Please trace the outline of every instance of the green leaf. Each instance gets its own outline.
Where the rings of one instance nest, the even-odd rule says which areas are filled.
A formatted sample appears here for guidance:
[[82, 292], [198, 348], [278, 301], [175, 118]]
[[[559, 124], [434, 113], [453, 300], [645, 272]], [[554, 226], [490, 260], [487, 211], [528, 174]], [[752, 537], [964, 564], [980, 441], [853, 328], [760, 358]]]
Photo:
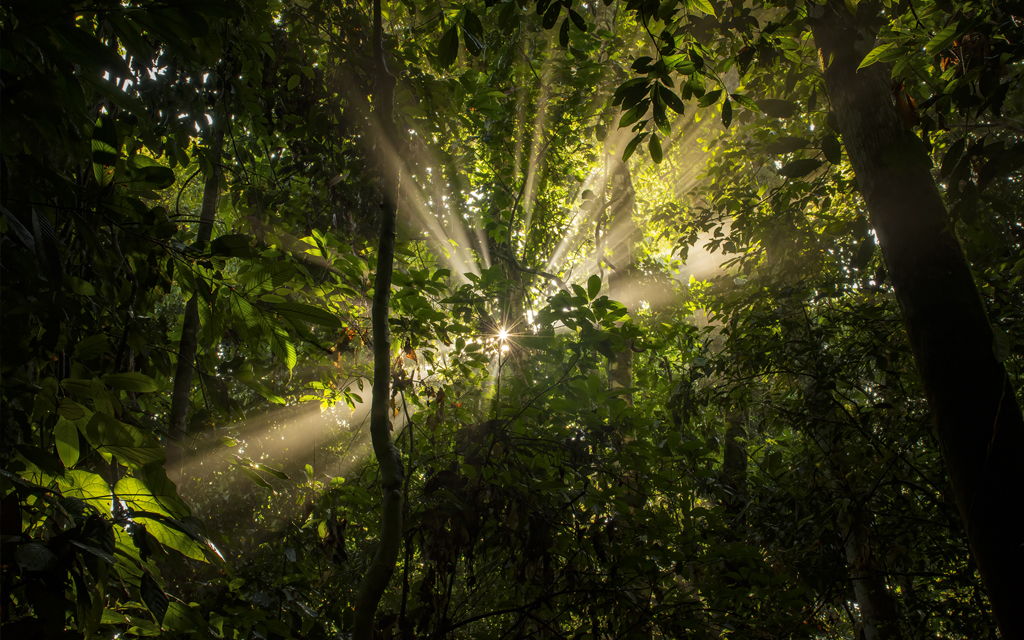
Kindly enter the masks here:
[[716, 16], [714, 9], [709, 0], [687, 0], [687, 6], [691, 9], [695, 9], [712, 16]]
[[731, 98], [745, 108], [756, 113], [760, 112], [760, 109], [756, 102], [744, 94], [731, 94]]
[[782, 136], [768, 144], [764, 151], [771, 155], [780, 155], [803, 149], [809, 145], [810, 141], [802, 137], [790, 136]]
[[705, 108], [718, 102], [723, 92], [721, 88], [707, 93], [698, 100], [698, 107]]
[[59, 476], [64, 474], [64, 467], [61, 462], [51, 454], [36, 446], [24, 444], [18, 444], [13, 446], [16, 451], [37, 468], [44, 473], [50, 476]]
[[928, 42], [925, 47], [926, 51], [929, 55], [933, 55], [948, 48], [956, 38], [959, 25], [959, 21], [952, 23], [941, 30], [932, 38]]
[[287, 90], [290, 91], [294, 90], [299, 84], [301, 79], [298, 74], [293, 74], [289, 79], [287, 83]]
[[15, 546], [14, 551], [14, 559], [16, 563], [22, 570], [29, 571], [44, 571], [52, 568], [57, 565], [57, 556], [46, 546], [38, 542], [29, 542]]
[[874, 48], [866, 55], [857, 68], [858, 71], [863, 68], [870, 66], [880, 61], [881, 56], [896, 45], [898, 43], [892, 42], [888, 42]]
[[296, 268], [289, 263], [273, 262], [271, 263], [264, 263], [244, 275], [241, 279], [246, 283], [245, 290], [246, 294], [279, 288], [296, 274]]
[[293, 370], [297, 362], [297, 354], [296, 349], [289, 336], [286, 330], [278, 325], [272, 325], [270, 333], [270, 343], [271, 349], [280, 362], [286, 366], [289, 371]]
[[299, 320], [322, 326], [333, 328], [342, 328], [342, 323], [336, 316], [321, 308], [306, 304], [291, 302], [282, 302], [273, 305], [273, 310], [281, 315], [294, 320]]
[[258, 253], [253, 246], [251, 237], [244, 234], [226, 234], [213, 239], [210, 245], [210, 250], [213, 255], [217, 255], [229, 257], [250, 258], [256, 256]]
[[169, 606], [169, 601], [167, 596], [153, 578], [148, 571], [144, 571], [141, 578], [140, 585], [140, 594], [144, 603], [154, 616], [158, 625], [162, 625]]
[[439, 63], [442, 68], [448, 68], [454, 63], [457, 57], [459, 41], [458, 38], [458, 26], [453, 24], [442, 36], [439, 41], [437, 54]]
[[652, 159], [656, 164], [660, 164], [663, 158], [661, 143], [657, 134], [652, 134], [649, 144], [649, 149]]
[[646, 112], [649, 105], [649, 100], [644, 100], [640, 103], [632, 108], [623, 115], [618, 124], [619, 128], [625, 128], [637, 122]]
[[585, 33], [588, 31], [588, 26], [583, 17], [579, 13], [574, 10], [570, 8], [569, 10], [569, 14], [572, 21], [577, 27], [581, 31]]
[[755, 102], [762, 113], [771, 118], [789, 118], [796, 114], [798, 110], [798, 106], [794, 103], [789, 101], [777, 99], [766, 99]]
[[80, 278], [65, 274], [64, 279], [69, 289], [75, 294], [87, 296], [92, 296], [96, 294], [96, 290], [92, 284]]
[[627, 162], [632, 155], [639, 144], [647, 134], [645, 133], [638, 133], [627, 145], [624, 150], [622, 158], [622, 162]]
[[140, 393], [148, 393], [157, 391], [158, 387], [154, 380], [147, 375], [137, 372], [127, 372], [129, 373], [111, 374], [107, 374], [102, 377], [102, 380], [105, 384], [114, 389]]
[[727, 128], [730, 126], [732, 118], [732, 106], [731, 101], [727, 98], [724, 102], [722, 108], [722, 122], [724, 127]]
[[97, 121], [93, 130], [92, 145], [92, 158], [94, 163], [105, 166], [111, 166], [115, 165], [120, 156], [120, 145], [114, 122], [111, 118], [102, 115]]
[[842, 147], [839, 139], [836, 135], [832, 134], [825, 137], [822, 142], [822, 151], [827, 160], [833, 164], [840, 164], [842, 157]]
[[54, 429], [54, 435], [57, 451], [60, 458], [66, 468], [70, 469], [78, 462], [80, 455], [79, 432], [77, 427], [74, 423], [63, 416], [59, 416]]
[[791, 179], [796, 179], [804, 176], [812, 172], [821, 166], [822, 162], [816, 159], [799, 159], [787, 164], [779, 170], [779, 174], [784, 177]]
[[95, 448], [109, 461], [111, 456], [116, 456], [119, 461], [135, 469], [140, 469], [151, 463], [163, 463], [165, 459], [164, 449], [153, 435], [135, 427], [124, 423], [101, 411], [97, 411], [90, 419], [83, 432], [90, 444]]
[[285, 480], [290, 480], [289, 476], [283, 472], [273, 468], [265, 464], [261, 463], [253, 463], [253, 466], [261, 471], [268, 473], [280, 479]]
[[102, 513], [109, 514], [111, 506], [111, 489], [105, 480], [97, 474], [82, 470], [70, 470], [65, 472], [64, 476], [56, 479], [59, 486], [65, 496], [79, 499], [95, 507]]
[[661, 87], [659, 93], [667, 106], [678, 114], [683, 115], [685, 106], [683, 102], [675, 92], [665, 87]]
[[958, 163], [963, 154], [967, 140], [964, 136], [955, 141], [949, 148], [943, 157], [940, 169], [940, 176], [944, 178], [948, 177], [953, 171]]
[[551, 29], [556, 23], [560, 14], [560, 11], [562, 7], [561, 2], [554, 2], [546, 11], [543, 18], [542, 25], [544, 29]]
[[559, 43], [562, 48], [568, 47], [569, 43], [569, 31], [571, 20], [563, 20], [562, 24], [559, 30]]
[[91, 360], [102, 356], [109, 352], [110, 346], [109, 340], [105, 334], [97, 334], [88, 337], [78, 342], [75, 346], [74, 351], [75, 357], [81, 360]]
[[466, 10], [463, 22], [463, 26], [465, 30], [464, 36], [464, 40], [467, 51], [474, 56], [478, 55], [484, 48], [483, 41], [483, 27], [479, 18], [474, 12]]
[[593, 301], [599, 294], [602, 284], [601, 278], [595, 274], [588, 279], [587, 288], [588, 298]]

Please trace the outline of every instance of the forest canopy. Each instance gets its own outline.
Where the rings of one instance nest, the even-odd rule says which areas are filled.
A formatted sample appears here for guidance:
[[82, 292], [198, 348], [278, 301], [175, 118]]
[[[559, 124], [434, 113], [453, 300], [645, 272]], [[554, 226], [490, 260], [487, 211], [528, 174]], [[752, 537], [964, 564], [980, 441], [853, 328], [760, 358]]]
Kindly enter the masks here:
[[1019, 579], [1024, 573], [1024, 424], [1019, 403], [1024, 382], [1024, 65], [1024, 3], [968, 0], [489, 0], [460, 3], [410, 0], [4, 0], [0, 6], [0, 439], [0, 633], [11, 638], [435, 638], [687, 638], [1024, 639]]

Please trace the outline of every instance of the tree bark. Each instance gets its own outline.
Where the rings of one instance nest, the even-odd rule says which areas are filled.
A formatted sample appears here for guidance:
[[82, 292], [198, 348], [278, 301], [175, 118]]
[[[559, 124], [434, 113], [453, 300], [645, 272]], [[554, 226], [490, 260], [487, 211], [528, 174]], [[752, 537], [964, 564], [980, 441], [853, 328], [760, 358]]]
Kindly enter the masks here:
[[[634, 259], [637, 230], [633, 217], [635, 205], [635, 192], [629, 167], [621, 159], [622, 150], [630, 134], [627, 129], [610, 132], [605, 139], [605, 173], [602, 185], [602, 213], [597, 223], [599, 234], [604, 227], [603, 236], [598, 243], [598, 259], [604, 261], [610, 268], [608, 294], [610, 298], [624, 304], [630, 313], [634, 313], [638, 302], [634, 294], [636, 269]], [[608, 376], [610, 389], [632, 388], [633, 384], [633, 351], [628, 343], [608, 362]], [[632, 405], [632, 393], [624, 398]]]
[[848, 480], [852, 475], [842, 450], [847, 443], [842, 431], [836, 423], [838, 411], [831, 394], [823, 390], [819, 381], [811, 380], [805, 389], [808, 406], [809, 430], [825, 460], [825, 474], [837, 500], [841, 499], [849, 505], [838, 508], [837, 519], [844, 546], [844, 552], [857, 606], [859, 625], [856, 637], [863, 640], [889, 640], [899, 637], [898, 614], [895, 600], [885, 580], [885, 575], [879, 564], [871, 534], [871, 517], [866, 507], [864, 493], [858, 486], [851, 486]]
[[382, 494], [381, 532], [376, 552], [369, 568], [364, 576], [356, 599], [353, 632], [354, 640], [373, 640], [376, 610], [394, 572], [402, 541], [402, 492], [404, 473], [399, 453], [391, 438], [390, 406], [391, 346], [388, 315], [393, 272], [398, 192], [398, 171], [397, 156], [394, 146], [397, 141], [393, 120], [393, 106], [395, 79], [387, 68], [382, 38], [381, 0], [373, 0], [373, 39], [376, 75], [373, 99], [374, 117], [379, 131], [377, 145], [378, 161], [382, 171], [381, 223], [372, 313], [374, 364], [370, 425], [371, 437], [374, 453], [379, 465]]
[[887, 267], [929, 403], [944, 459], [974, 557], [1004, 638], [1024, 638], [1024, 609], [1020, 605], [1020, 580], [1024, 573], [1024, 509], [1020, 509], [1020, 496], [1024, 494], [1024, 476], [1020, 471], [1021, 453], [1024, 449], [1024, 421], [1005, 367], [994, 357], [993, 336], [981, 298], [930, 169], [931, 163], [922, 142], [901, 124], [892, 100], [888, 66], [879, 63], [858, 71], [857, 66], [873, 45], [874, 34], [860, 29], [866, 16], [853, 17], [841, 2], [833, 2], [817, 10], [812, 31], [823, 61], [825, 82], [838, 126]]
[[[173, 386], [168, 429], [171, 439], [166, 449], [167, 458], [165, 468], [170, 478], [178, 485], [181, 481], [181, 466], [184, 455], [184, 440], [187, 435], [187, 419], [191, 401], [199, 330], [200, 326], [198, 308], [200, 293], [196, 290], [186, 304]], [[210, 173], [205, 180], [200, 218], [195, 245], [201, 251], [210, 241], [219, 201], [222, 171], [220, 160], [223, 144], [223, 131], [216, 131], [211, 149]]]

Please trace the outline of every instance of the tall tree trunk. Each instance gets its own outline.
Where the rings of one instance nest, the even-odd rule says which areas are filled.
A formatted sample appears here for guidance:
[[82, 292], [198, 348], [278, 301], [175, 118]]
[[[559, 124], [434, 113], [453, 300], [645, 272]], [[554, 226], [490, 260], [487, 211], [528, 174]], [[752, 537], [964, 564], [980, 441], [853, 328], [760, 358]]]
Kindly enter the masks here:
[[[610, 267], [608, 296], [624, 304], [631, 313], [635, 311], [638, 301], [635, 295], [635, 280], [636, 270], [634, 262], [635, 244], [638, 230], [633, 219], [635, 203], [635, 192], [629, 167], [621, 159], [624, 143], [631, 136], [628, 129], [610, 131], [605, 140], [605, 174], [602, 187], [602, 213], [597, 223], [599, 233], [604, 232], [598, 243], [598, 259], [603, 261]], [[632, 368], [633, 352], [628, 343], [608, 363], [609, 386], [613, 389], [632, 387]], [[627, 401], [632, 402], [632, 395], [626, 397]]]
[[824, 470], [830, 487], [846, 506], [840, 507], [837, 516], [838, 526], [844, 542], [844, 551], [857, 605], [859, 628], [856, 638], [863, 640], [889, 640], [898, 637], [898, 614], [895, 600], [888, 586], [874, 550], [870, 529], [871, 519], [863, 500], [862, 491], [847, 481], [852, 475], [842, 450], [847, 440], [836, 422], [838, 411], [830, 394], [822, 389], [819, 380], [812, 380], [805, 391], [808, 404], [809, 430], [825, 460]]
[[874, 43], [874, 33], [861, 30], [867, 16], [853, 17], [842, 3], [834, 1], [816, 10], [813, 32], [825, 68], [824, 77], [833, 110], [891, 278], [932, 413], [944, 459], [973, 554], [1004, 638], [1024, 638], [1024, 607], [1020, 606], [1020, 582], [1024, 572], [1024, 509], [1019, 508], [1024, 489], [1021, 460], [1024, 449], [1024, 421], [1006, 370], [992, 352], [993, 335], [979, 293], [930, 170], [931, 164], [922, 142], [902, 125], [893, 105], [888, 66], [879, 63], [858, 71], [857, 66]]
[[[171, 439], [167, 447], [167, 459], [165, 465], [169, 478], [179, 484], [183, 481], [181, 467], [184, 457], [184, 441], [187, 435], [187, 419], [191, 401], [195, 368], [195, 359], [200, 325], [198, 307], [200, 292], [196, 290], [186, 304], [173, 386], [168, 429]], [[198, 250], [202, 250], [210, 241], [219, 201], [222, 171], [221, 157], [224, 133], [219, 130], [214, 135], [210, 157], [210, 171], [205, 180], [202, 205], [195, 246]]]
[[383, 172], [377, 269], [372, 307], [372, 324], [374, 363], [370, 426], [373, 449], [379, 465], [382, 494], [381, 532], [376, 553], [363, 579], [356, 599], [353, 632], [354, 640], [373, 640], [375, 615], [381, 598], [394, 572], [401, 545], [404, 472], [399, 452], [392, 442], [389, 400], [391, 367], [391, 346], [388, 317], [394, 258], [398, 193], [398, 163], [396, 149], [397, 137], [393, 121], [393, 104], [396, 81], [388, 69], [382, 39], [381, 0], [373, 0], [373, 40], [376, 74], [373, 99], [373, 116], [378, 128], [377, 152], [379, 165]]

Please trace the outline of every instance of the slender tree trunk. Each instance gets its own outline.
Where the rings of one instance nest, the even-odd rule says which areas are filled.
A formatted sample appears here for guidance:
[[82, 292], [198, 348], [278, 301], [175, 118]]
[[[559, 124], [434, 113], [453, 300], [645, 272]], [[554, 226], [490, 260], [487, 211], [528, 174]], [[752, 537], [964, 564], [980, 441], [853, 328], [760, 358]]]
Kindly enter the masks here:
[[726, 416], [726, 429], [724, 441], [723, 462], [722, 469], [731, 494], [725, 502], [726, 509], [731, 521], [738, 519], [746, 501], [747, 487], [747, 459], [748, 455], [747, 442], [747, 424], [750, 413], [749, 409], [736, 407], [728, 412]]
[[850, 485], [851, 470], [844, 461], [843, 448], [847, 442], [836, 420], [837, 411], [830, 393], [822, 390], [819, 381], [813, 379], [805, 390], [808, 403], [809, 430], [825, 460], [825, 472], [830, 487], [837, 498], [843, 498], [847, 505], [838, 509], [837, 520], [844, 543], [844, 551], [857, 605], [860, 631], [855, 636], [863, 640], [890, 640], [898, 637], [898, 614], [894, 597], [887, 585], [872, 544], [871, 519], [858, 487]]
[[[630, 312], [634, 312], [638, 301], [635, 295], [635, 270], [634, 258], [637, 229], [633, 217], [635, 194], [629, 167], [621, 159], [622, 150], [630, 132], [624, 129], [610, 132], [605, 139], [605, 173], [602, 192], [602, 214], [597, 222], [605, 228], [603, 240], [599, 244], [599, 259], [604, 259], [610, 268], [608, 296], [624, 304]], [[632, 387], [633, 381], [632, 369], [633, 351], [628, 344], [608, 362], [609, 385], [612, 389]], [[625, 397], [632, 404], [632, 395]]]
[[382, 494], [381, 532], [376, 553], [363, 579], [356, 599], [353, 632], [354, 640], [373, 640], [376, 611], [381, 598], [394, 572], [402, 541], [402, 492], [404, 473], [400, 455], [391, 438], [390, 405], [391, 347], [388, 316], [393, 271], [398, 193], [398, 165], [395, 147], [397, 140], [393, 120], [393, 106], [395, 79], [388, 70], [382, 39], [381, 0], [374, 0], [373, 39], [376, 73], [373, 101], [373, 115], [378, 127], [378, 161], [383, 173], [377, 269], [372, 307], [372, 322], [374, 361], [370, 430], [374, 453], [379, 465]]
[[893, 105], [888, 66], [879, 64], [857, 71], [858, 64], [872, 47], [875, 34], [859, 30], [866, 16], [852, 17], [842, 2], [833, 2], [817, 10], [812, 30], [825, 68], [824, 77], [833, 110], [891, 278], [932, 413], [944, 459], [974, 557], [1004, 638], [1024, 638], [1024, 609], [1021, 605], [1020, 583], [1024, 572], [1024, 510], [1019, 506], [1024, 489], [1021, 460], [1024, 449], [1024, 421], [1006, 370], [992, 352], [993, 335], [979, 293], [931, 172], [931, 164], [922, 142], [902, 125]]
[[[195, 357], [198, 343], [199, 319], [198, 305], [200, 293], [196, 290], [186, 304], [173, 386], [168, 430], [172, 439], [167, 448], [167, 458], [165, 466], [169, 477], [178, 484], [182, 482], [181, 467], [184, 456], [184, 440], [187, 435], [187, 419], [191, 401], [195, 368]], [[201, 251], [210, 240], [219, 202], [222, 171], [220, 161], [223, 144], [223, 131], [216, 131], [211, 149], [210, 173], [205, 180], [200, 218], [195, 245]]]

